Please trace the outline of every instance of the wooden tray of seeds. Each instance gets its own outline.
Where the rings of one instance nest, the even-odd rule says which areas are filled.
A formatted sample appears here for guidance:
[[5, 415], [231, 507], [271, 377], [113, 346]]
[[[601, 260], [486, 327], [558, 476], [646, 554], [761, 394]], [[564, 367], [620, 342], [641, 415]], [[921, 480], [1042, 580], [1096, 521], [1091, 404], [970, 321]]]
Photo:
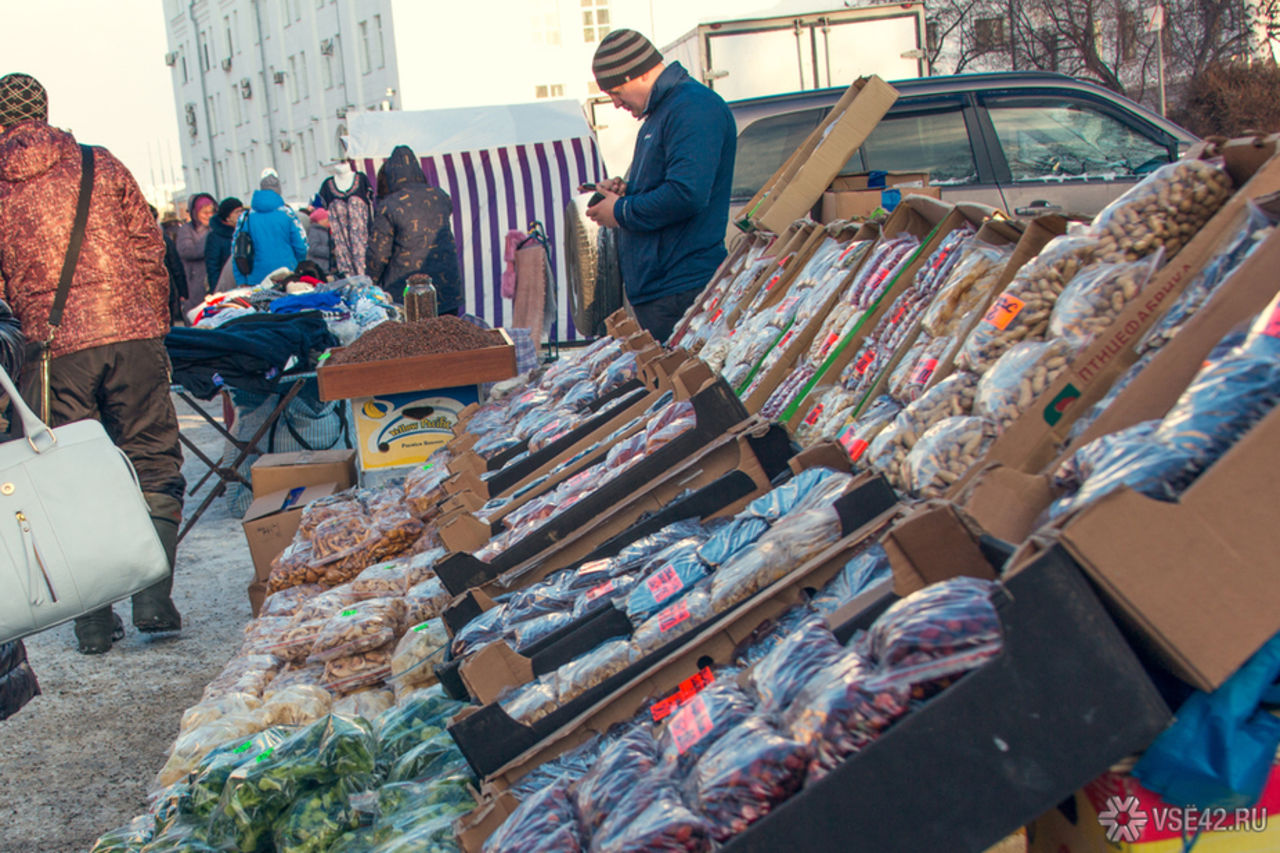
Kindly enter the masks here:
[[503, 342], [493, 346], [442, 353], [431, 353], [387, 359], [349, 363], [334, 363], [335, 359], [344, 348], [331, 349], [322, 359], [317, 369], [317, 377], [320, 401], [327, 401], [408, 392], [413, 392], [499, 381], [513, 377], [517, 374], [514, 344], [505, 329], [498, 328], [491, 331]]

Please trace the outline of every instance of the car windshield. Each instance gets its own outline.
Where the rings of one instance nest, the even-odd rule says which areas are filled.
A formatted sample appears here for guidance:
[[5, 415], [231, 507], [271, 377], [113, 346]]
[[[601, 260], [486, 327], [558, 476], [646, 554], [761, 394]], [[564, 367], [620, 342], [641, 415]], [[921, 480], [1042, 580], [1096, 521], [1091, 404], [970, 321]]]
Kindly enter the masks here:
[[1068, 99], [1023, 97], [988, 98], [985, 105], [1004, 151], [1013, 181], [1106, 177], [1138, 177], [1171, 159], [1169, 148], [1118, 119], [1086, 104]]

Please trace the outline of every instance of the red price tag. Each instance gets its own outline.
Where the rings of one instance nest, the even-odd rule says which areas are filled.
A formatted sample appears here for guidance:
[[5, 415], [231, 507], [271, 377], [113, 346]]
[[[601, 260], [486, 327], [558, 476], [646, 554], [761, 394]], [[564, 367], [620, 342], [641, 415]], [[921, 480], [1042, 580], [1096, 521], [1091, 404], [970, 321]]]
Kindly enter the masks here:
[[705, 667], [696, 674], [683, 681], [671, 695], [651, 706], [651, 714], [654, 721], [659, 722], [667, 717], [681, 705], [687, 702], [708, 686], [713, 683], [715, 679], [710, 667]]
[[711, 298], [706, 306], [704, 310], [710, 311], [715, 309], [719, 302], [719, 295], [718, 295]]
[[1279, 302], [1262, 331], [1263, 334], [1274, 338], [1280, 338], [1280, 304]]
[[669, 730], [679, 754], [683, 754], [689, 750], [712, 730], [714, 724], [710, 713], [703, 698], [698, 696], [682, 707], [673, 715], [669, 724]]
[[776, 285], [780, 279], [780, 274], [776, 274], [772, 276], [766, 284], [764, 288], [766, 292], [770, 291], [772, 287]]
[[851, 240], [846, 248], [841, 253], [838, 260], [844, 260], [852, 250], [862, 244], [858, 241]]
[[999, 330], [1005, 330], [1026, 304], [1020, 298], [1006, 294], [1001, 294], [985, 315], [983, 321]]
[[788, 342], [792, 337], [794, 333], [793, 331], [788, 331], [782, 338], [778, 343], [777, 348], [781, 350], [785, 348]]
[[678, 593], [685, 587], [673, 564], [667, 564], [664, 568], [652, 576], [645, 582], [656, 603], [660, 604]]
[[615, 590], [615, 581], [612, 579], [591, 589], [585, 594], [586, 601], [592, 601]]
[[867, 371], [876, 358], [874, 350], [867, 350], [855, 365], [854, 370], [855, 374], [862, 377]]
[[936, 358], [930, 358], [922, 361], [916, 365], [909, 378], [909, 383], [919, 385], [927, 384], [936, 368], [938, 361]]
[[857, 461], [870, 445], [867, 441], [860, 439], [851, 439], [845, 447], [851, 461]]
[[899, 323], [903, 317], [907, 312], [909, 308], [908, 304], [902, 303], [898, 308], [890, 322], [893, 324]]
[[680, 601], [659, 612], [657, 616], [660, 633], [664, 633], [674, 628], [690, 618], [690, 614], [686, 601]]
[[721, 309], [717, 309], [711, 318], [709, 322], [714, 323], [719, 319], [723, 312]]
[[834, 332], [829, 334], [828, 338], [824, 342], [819, 353], [819, 360], [825, 357], [839, 339], [839, 334]]
[[819, 403], [813, 408], [805, 418], [804, 423], [809, 426], [813, 426], [818, 422], [823, 410], [823, 404]]

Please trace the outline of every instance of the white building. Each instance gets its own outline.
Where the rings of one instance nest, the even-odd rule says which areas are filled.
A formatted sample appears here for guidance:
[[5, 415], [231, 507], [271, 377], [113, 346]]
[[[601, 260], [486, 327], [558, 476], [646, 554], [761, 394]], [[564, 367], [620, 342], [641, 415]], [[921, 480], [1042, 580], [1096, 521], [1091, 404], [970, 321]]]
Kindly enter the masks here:
[[[491, 0], [481, 6], [447, 0], [164, 0], [170, 67], [181, 135], [183, 172], [188, 189], [248, 198], [264, 167], [276, 168], [288, 201], [309, 201], [327, 174], [322, 165], [339, 157], [347, 110], [424, 109], [519, 103], [545, 98], [567, 98], [583, 102], [600, 94], [591, 75], [591, 60], [600, 39], [612, 28], [631, 27], [647, 34], [658, 47], [671, 42], [704, 20], [755, 17], [733, 0]], [[594, 114], [596, 125], [612, 125], [604, 155], [615, 173], [625, 164], [636, 125], [631, 117], [606, 105]], [[759, 15], [823, 7], [823, 0], [787, 0]]]

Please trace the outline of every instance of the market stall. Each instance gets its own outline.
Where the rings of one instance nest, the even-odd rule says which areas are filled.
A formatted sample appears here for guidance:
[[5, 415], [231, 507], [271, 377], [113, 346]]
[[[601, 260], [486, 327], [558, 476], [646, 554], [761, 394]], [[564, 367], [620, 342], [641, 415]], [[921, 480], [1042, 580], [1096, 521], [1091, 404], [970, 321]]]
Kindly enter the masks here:
[[[1280, 374], [1277, 286], [1280, 136], [1202, 146], [1155, 172], [1088, 223], [1047, 217], [1016, 224], [994, 209], [909, 197], [883, 222], [794, 223], [776, 234], [752, 224], [665, 346], [619, 311], [592, 345], [457, 413], [449, 440], [391, 485], [335, 492], [301, 507], [294, 537], [270, 565], [269, 594], [242, 647], [184, 717], [147, 812], [94, 850], [546, 851], [855, 849], [984, 851], [1003, 840], [1040, 853], [1108, 844], [1103, 791], [1135, 792], [1145, 807], [1240, 807], [1214, 836], [1215, 850], [1273, 850], [1276, 829], [1248, 821], [1276, 790], [1274, 727], [1245, 708], [1250, 734], [1233, 739], [1190, 703], [1264, 701], [1279, 622], [1273, 525]], [[830, 179], [795, 174], [794, 162], [778, 178], [825, 188]], [[1190, 764], [1228, 741], [1228, 756]], [[1069, 800], [1093, 822], [1058, 811]], [[842, 109], [858, 111], [857, 85]]]

